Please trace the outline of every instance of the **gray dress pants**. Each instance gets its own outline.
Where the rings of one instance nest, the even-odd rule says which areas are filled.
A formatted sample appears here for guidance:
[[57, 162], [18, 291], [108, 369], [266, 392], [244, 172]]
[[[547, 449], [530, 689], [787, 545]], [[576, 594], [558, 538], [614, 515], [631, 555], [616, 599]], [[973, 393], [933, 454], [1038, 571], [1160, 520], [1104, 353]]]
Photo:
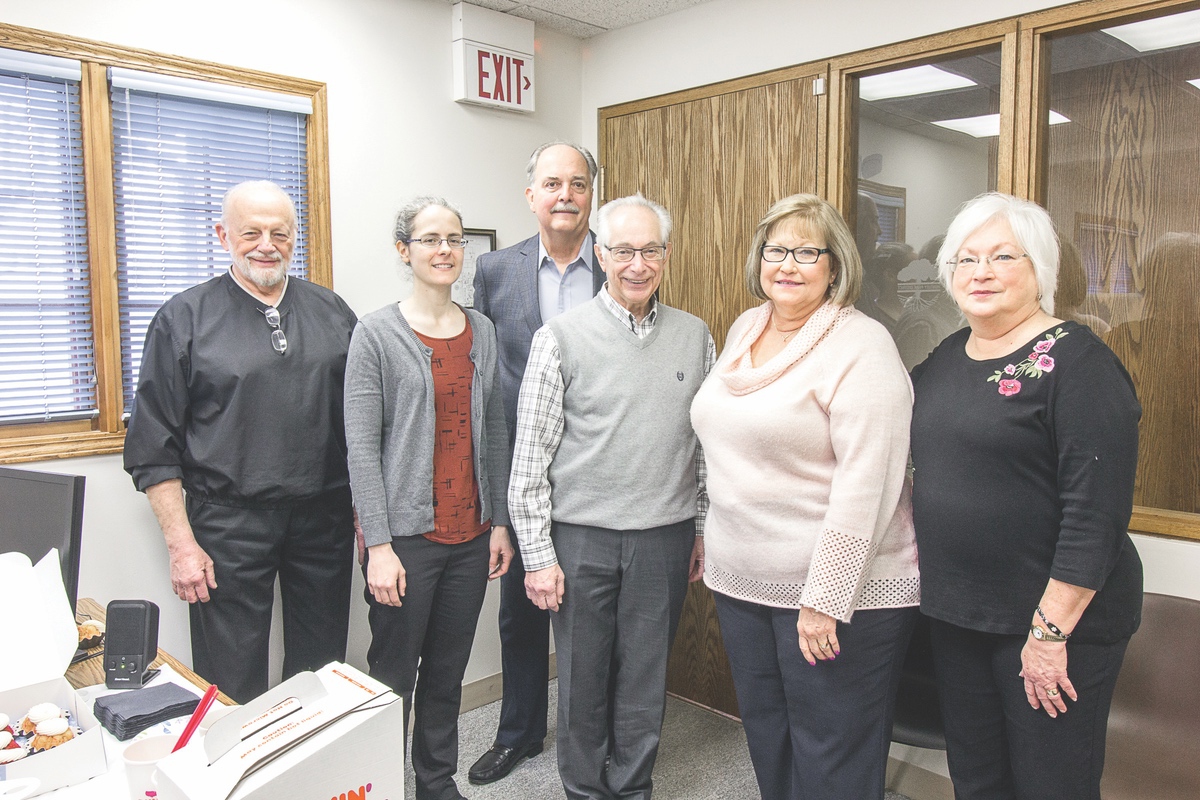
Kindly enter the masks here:
[[564, 577], [564, 598], [559, 611], [552, 614], [557, 653], [559, 691], [557, 745], [559, 769], [566, 796], [572, 800], [607, 798], [650, 798], [652, 774], [665, 710], [667, 661], [687, 589], [687, 574], [695, 534], [694, 521], [690, 519], [654, 529], [623, 531], [554, 522], [551, 530], [556, 552]]

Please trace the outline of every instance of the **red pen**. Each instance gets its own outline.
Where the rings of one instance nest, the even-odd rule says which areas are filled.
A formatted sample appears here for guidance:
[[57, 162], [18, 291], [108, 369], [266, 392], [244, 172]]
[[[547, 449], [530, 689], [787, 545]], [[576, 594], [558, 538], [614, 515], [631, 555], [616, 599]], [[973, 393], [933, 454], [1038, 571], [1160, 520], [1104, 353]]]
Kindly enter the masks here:
[[185, 746], [199, 726], [203, 718], [209, 710], [219, 690], [216, 684], [209, 686], [189, 720], [172, 752], [176, 752]]

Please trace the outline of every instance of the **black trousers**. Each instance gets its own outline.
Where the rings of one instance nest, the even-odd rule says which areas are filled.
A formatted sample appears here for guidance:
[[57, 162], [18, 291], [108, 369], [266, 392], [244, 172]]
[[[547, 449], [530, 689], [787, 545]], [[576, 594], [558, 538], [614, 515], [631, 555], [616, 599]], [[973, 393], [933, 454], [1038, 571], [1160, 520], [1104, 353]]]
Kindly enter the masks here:
[[835, 660], [808, 665], [799, 648], [798, 611], [761, 605], [714, 593], [724, 643], [727, 651], [750, 754], [763, 800], [881, 800], [885, 792], [885, 776], [896, 693], [907, 647], [918, 612], [916, 608], [857, 610], [850, 624], [837, 622], [837, 636], [842, 650]]
[[992, 634], [969, 630], [938, 620], [930, 620], [935, 669], [945, 725], [949, 767], [957, 800], [1099, 800], [1109, 708], [1128, 639], [1112, 644], [1067, 643], [1068, 675], [1079, 697], [1078, 703], [1064, 697], [1069, 712], [1054, 718], [1027, 703], [1019, 658], [1028, 636]]
[[189, 605], [193, 670], [242, 704], [267, 691], [269, 644], [275, 581], [278, 575], [282, 603], [284, 647], [283, 678], [345, 659], [353, 562], [353, 520], [349, 489], [279, 508], [259, 509], [231, 506], [187, 496], [187, 514], [198, 543], [213, 558], [217, 589], [211, 589], [209, 602]]
[[525, 571], [518, 547], [509, 570], [501, 578], [499, 620], [503, 682], [500, 719], [495, 741], [499, 745], [515, 748], [543, 740], [547, 733], [550, 621], [549, 611], [537, 608], [528, 598], [525, 591]]
[[490, 536], [485, 533], [470, 541], [455, 545], [438, 544], [418, 535], [392, 538], [392, 547], [406, 570], [406, 592], [399, 607], [378, 604], [366, 588], [372, 639], [367, 656], [371, 676], [387, 684], [404, 700], [406, 729], [410, 710], [415, 716], [411, 753], [417, 800], [457, 800], [461, 797], [454, 780], [458, 759], [458, 718], [461, 701], [461, 688], [487, 586]]
[[564, 598], [559, 611], [552, 614], [558, 657], [558, 765], [566, 796], [571, 800], [607, 798], [639, 798], [649, 800], [666, 699], [667, 660], [687, 590], [688, 565], [696, 534], [693, 519], [649, 530], [622, 531], [555, 522], [552, 529], [556, 553], [565, 577]]

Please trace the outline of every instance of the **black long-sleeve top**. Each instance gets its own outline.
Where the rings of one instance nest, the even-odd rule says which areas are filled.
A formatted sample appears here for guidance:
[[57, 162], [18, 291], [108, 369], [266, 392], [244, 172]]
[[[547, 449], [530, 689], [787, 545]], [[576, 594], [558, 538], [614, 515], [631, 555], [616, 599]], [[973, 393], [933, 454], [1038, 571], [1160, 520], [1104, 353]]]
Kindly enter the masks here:
[[252, 507], [270, 507], [348, 487], [343, 409], [343, 386], [346, 358], [356, 316], [339, 296], [324, 288], [292, 277], [278, 307], [288, 348], [282, 355], [273, 348], [264, 304], [241, 288], [228, 272], [173, 297], [156, 313], [147, 333], [135, 401], [125, 441], [124, 465], [139, 490], [179, 477], [189, 495]]
[[1074, 631], [1072, 641], [1116, 641], [1133, 633], [1141, 619], [1142, 565], [1128, 533], [1137, 457], [1137, 427], [1141, 412], [1130, 377], [1113, 352], [1086, 327], [1068, 321], [1045, 332], [1007, 357], [978, 361], [966, 356], [967, 328], [950, 335], [913, 373], [915, 399], [911, 435], [914, 471], [913, 510], [921, 568], [923, 613], [962, 627], [991, 633], [1025, 634], [1050, 578], [1097, 591]]

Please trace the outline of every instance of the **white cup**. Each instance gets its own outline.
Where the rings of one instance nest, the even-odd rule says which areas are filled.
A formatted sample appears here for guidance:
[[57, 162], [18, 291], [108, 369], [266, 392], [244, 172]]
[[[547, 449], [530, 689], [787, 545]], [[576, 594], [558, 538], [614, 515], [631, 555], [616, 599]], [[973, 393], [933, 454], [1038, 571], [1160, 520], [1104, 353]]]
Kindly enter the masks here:
[[134, 742], [125, 749], [123, 755], [130, 800], [144, 800], [157, 798], [157, 786], [155, 780], [155, 774], [158, 762], [170, 754], [178, 740], [178, 734], [167, 734], [148, 737]]

